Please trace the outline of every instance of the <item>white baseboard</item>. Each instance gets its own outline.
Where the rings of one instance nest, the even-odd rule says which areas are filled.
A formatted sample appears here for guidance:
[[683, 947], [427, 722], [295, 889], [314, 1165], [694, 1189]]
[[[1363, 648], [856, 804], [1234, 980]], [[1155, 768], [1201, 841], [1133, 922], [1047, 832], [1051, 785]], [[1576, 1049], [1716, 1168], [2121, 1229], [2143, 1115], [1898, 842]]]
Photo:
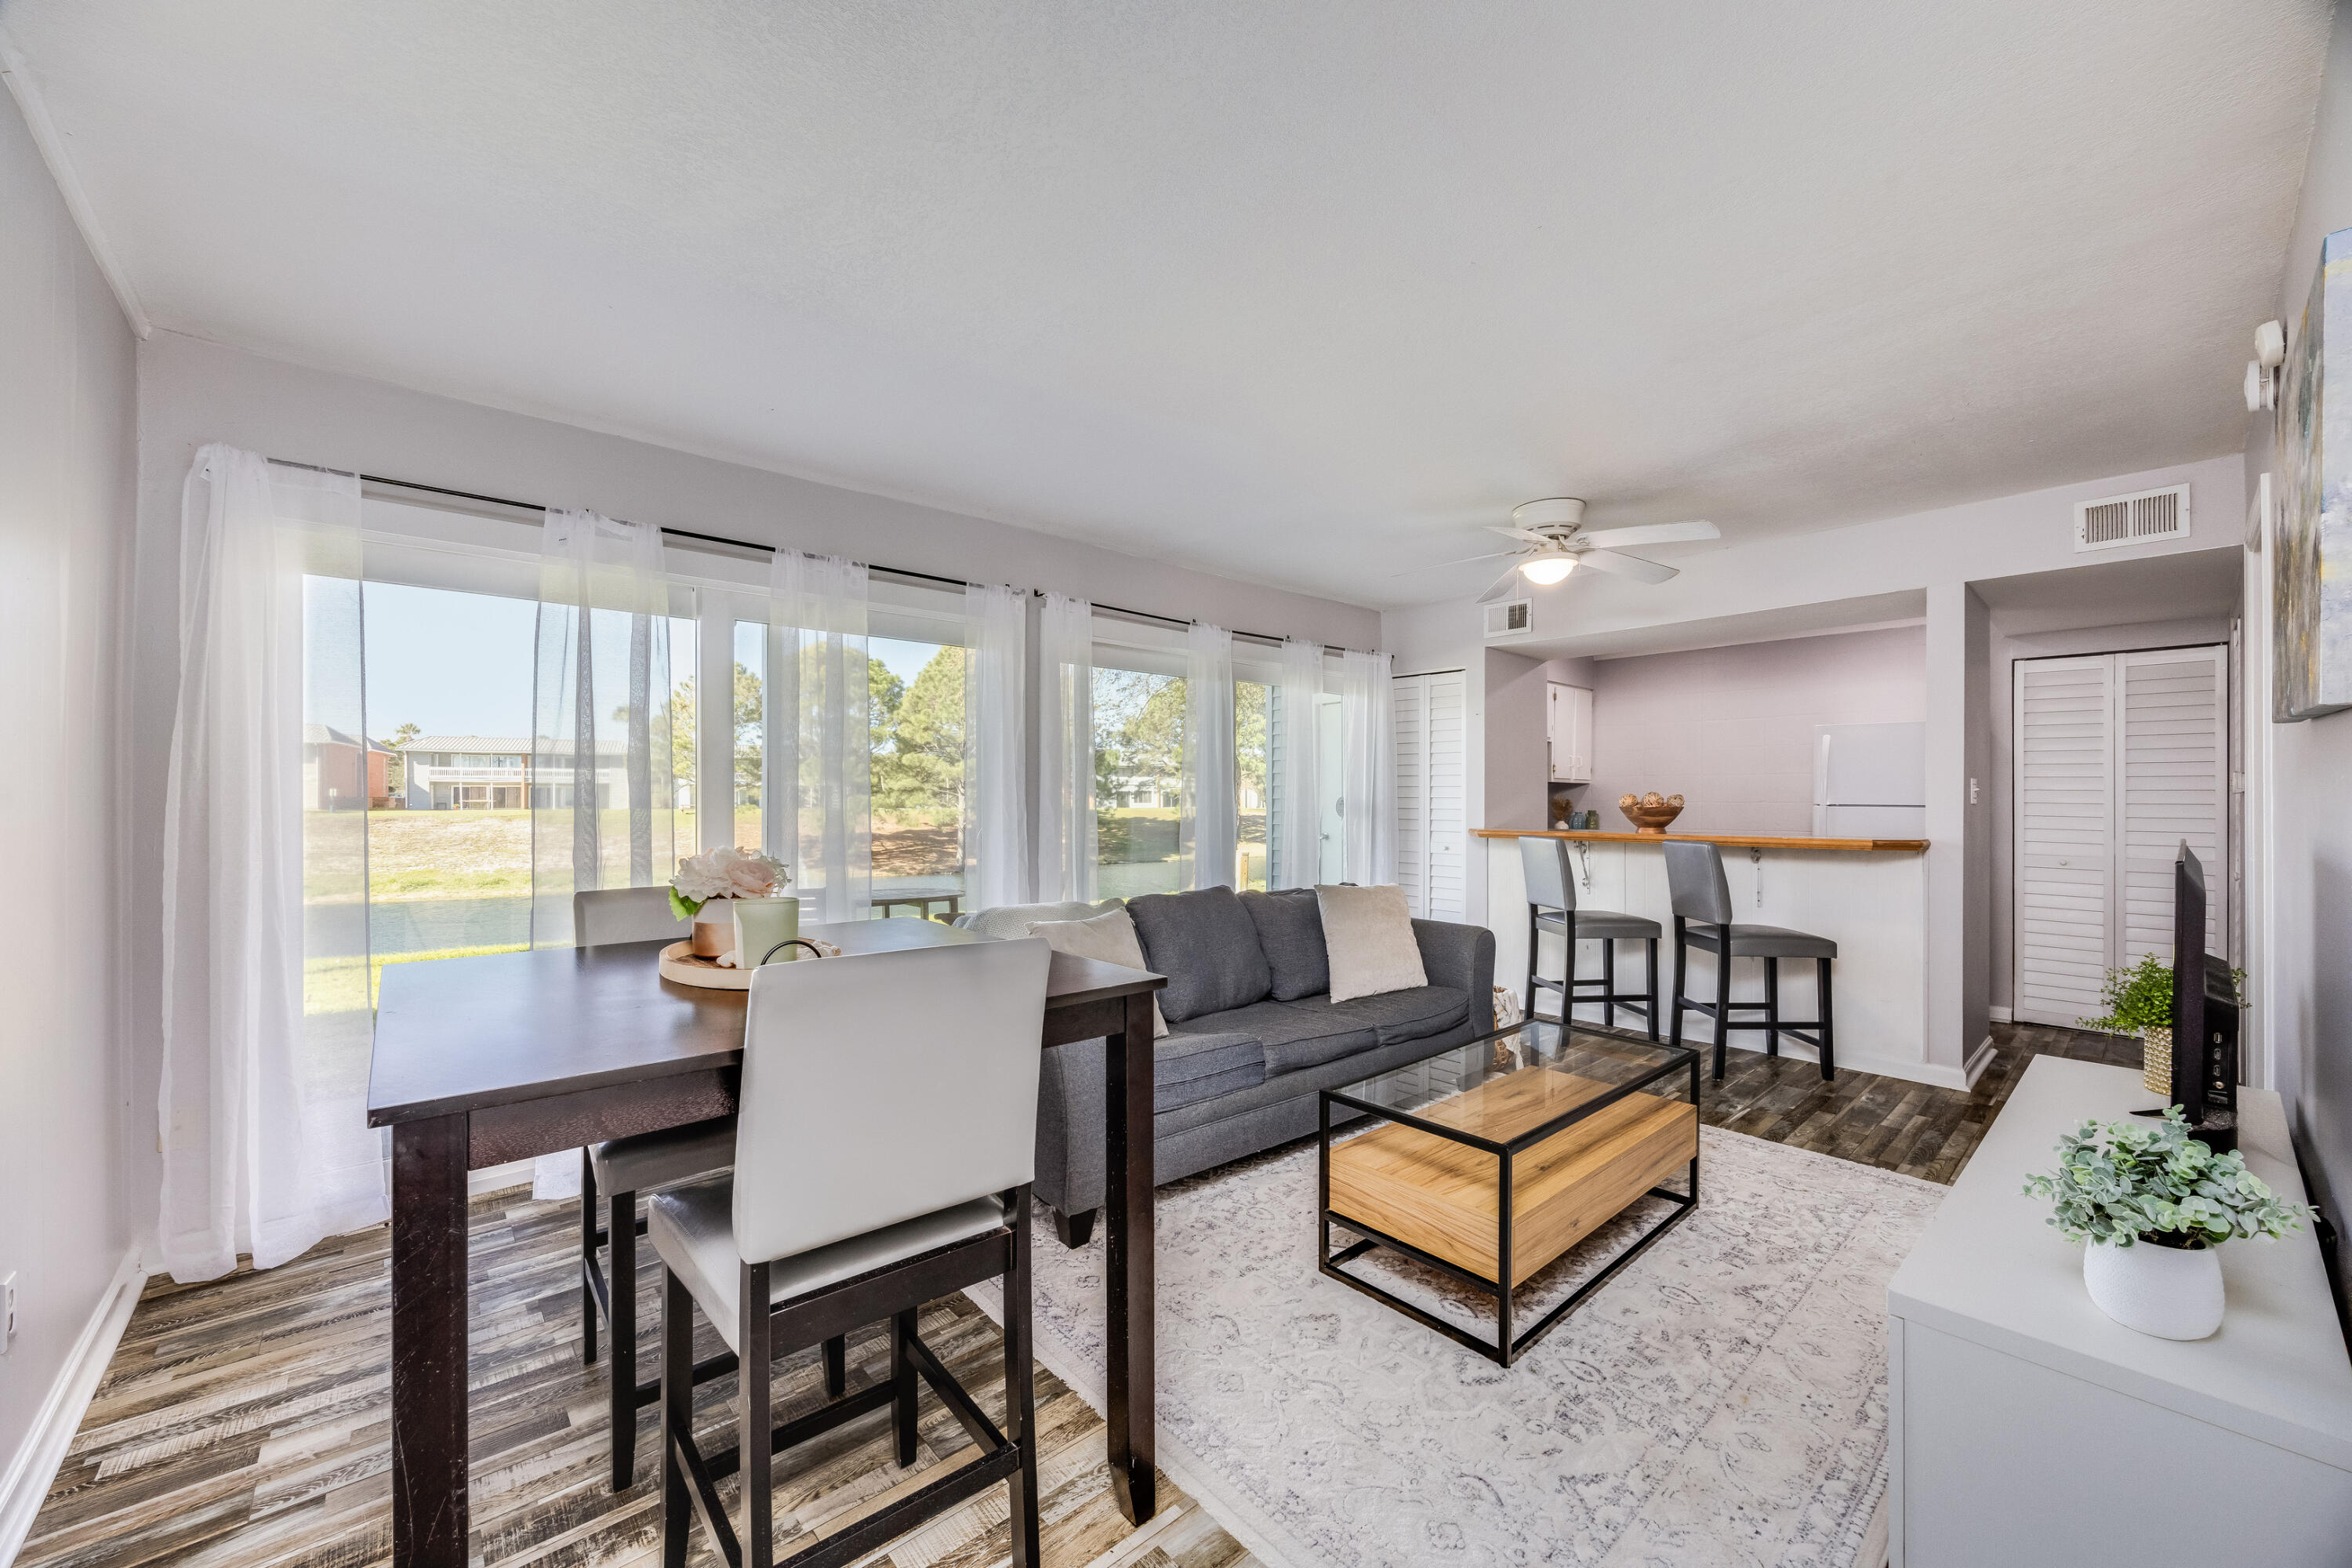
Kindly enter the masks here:
[[527, 1187], [532, 1184], [534, 1177], [534, 1160], [527, 1159], [498, 1166], [469, 1171], [467, 1174], [468, 1197], [478, 1197], [486, 1194], [520, 1186]]
[[14, 1563], [136, 1305], [146, 1278], [140, 1245], [131, 1247], [64, 1362], [17, 1450], [0, 1475], [0, 1568]]
[[[1984, 1060], [1973, 1060], [1970, 1070], [1944, 1065], [1882, 1056], [1853, 1050], [1841, 1045], [1837, 1051], [1837, 1068], [1888, 1077], [1967, 1092], [1990, 1058], [1990, 1038], [1980, 1049]], [[1783, 1040], [1780, 1054], [1785, 1058], [1808, 1062], [1818, 1061], [1818, 1051], [1790, 1037]], [[1711, 1061], [1713, 1043], [1685, 1033], [1684, 1044], [1698, 1048]], [[1749, 1046], [1736, 1038], [1730, 1042], [1730, 1050], [1765, 1055], [1762, 1045]]]
[[1965, 1081], [1961, 1087], [1971, 1091], [1976, 1083], [1992, 1061], [1994, 1055], [1994, 1042], [1990, 1033], [1970, 1054], [1963, 1068]]
[[2004, 1005], [1990, 1005], [1988, 1011], [1992, 1022], [2006, 1023], [2013, 1022], [2011, 1006]]

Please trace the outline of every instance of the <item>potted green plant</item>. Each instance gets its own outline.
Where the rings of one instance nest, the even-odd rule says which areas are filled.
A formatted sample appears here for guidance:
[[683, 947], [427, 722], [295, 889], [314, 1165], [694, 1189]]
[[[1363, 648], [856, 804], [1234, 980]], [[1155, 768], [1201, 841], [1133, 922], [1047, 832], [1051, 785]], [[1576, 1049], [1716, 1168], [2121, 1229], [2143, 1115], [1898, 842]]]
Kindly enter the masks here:
[[2220, 1327], [2225, 1307], [2223, 1283], [2215, 1247], [2232, 1237], [2278, 1237], [2297, 1229], [2314, 1213], [2306, 1205], [2278, 1200], [2265, 1184], [2246, 1170], [2240, 1152], [2215, 1154], [2206, 1143], [2189, 1137], [2180, 1108], [2172, 1107], [2158, 1121], [2085, 1121], [2060, 1140], [2058, 1171], [2027, 1176], [2024, 1193], [2053, 1201], [2051, 1224], [2074, 1243], [2084, 1244], [2084, 1282], [2092, 1300], [2111, 1319], [2140, 1332], [2178, 1340], [2201, 1340]]
[[2102, 1002], [2107, 1010], [2102, 1016], [2079, 1018], [2082, 1027], [2138, 1037], [2143, 1044], [2143, 1084], [2149, 1091], [2168, 1096], [2170, 1091], [2173, 978], [2170, 965], [2150, 952], [2133, 966], [2107, 970], [2102, 988]]

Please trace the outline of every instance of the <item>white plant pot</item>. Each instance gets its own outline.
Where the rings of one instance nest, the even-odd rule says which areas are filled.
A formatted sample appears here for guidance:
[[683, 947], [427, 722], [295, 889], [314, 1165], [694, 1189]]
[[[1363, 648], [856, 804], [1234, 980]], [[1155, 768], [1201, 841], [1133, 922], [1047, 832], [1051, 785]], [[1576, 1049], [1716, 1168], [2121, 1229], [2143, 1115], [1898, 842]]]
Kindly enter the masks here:
[[2095, 1306], [2117, 1323], [2151, 1336], [2185, 1341], [2200, 1340], [2212, 1334], [2222, 1322], [2225, 1304], [2223, 1281], [2217, 1249], [2175, 1249], [2138, 1241], [2127, 1248], [2095, 1243], [2085, 1246], [2084, 1267], [2085, 1288]]

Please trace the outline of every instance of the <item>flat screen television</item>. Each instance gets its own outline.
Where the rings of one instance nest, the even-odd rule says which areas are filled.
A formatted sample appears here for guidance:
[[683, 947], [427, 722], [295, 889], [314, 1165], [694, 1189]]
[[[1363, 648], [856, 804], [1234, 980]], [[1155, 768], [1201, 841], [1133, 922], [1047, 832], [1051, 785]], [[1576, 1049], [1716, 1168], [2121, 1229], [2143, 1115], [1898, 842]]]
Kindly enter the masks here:
[[2170, 1099], [2182, 1109], [2197, 1136], [2219, 1152], [2235, 1147], [2238, 1020], [2235, 981], [2227, 961], [2206, 952], [2207, 889], [2201, 861], [2183, 840], [2176, 857], [2173, 944], [2173, 1022]]

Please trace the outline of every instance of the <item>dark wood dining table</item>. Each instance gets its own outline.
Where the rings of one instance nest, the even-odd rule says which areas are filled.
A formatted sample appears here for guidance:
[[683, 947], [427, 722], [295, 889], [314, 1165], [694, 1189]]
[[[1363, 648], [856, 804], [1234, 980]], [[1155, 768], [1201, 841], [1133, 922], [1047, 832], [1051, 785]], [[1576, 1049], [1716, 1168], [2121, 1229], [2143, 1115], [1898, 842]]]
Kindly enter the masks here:
[[[469, 1557], [467, 1171], [731, 1113], [735, 1110], [747, 993], [686, 986], [658, 974], [661, 941], [577, 949], [551, 949], [386, 965], [381, 984], [368, 1102], [369, 1125], [392, 1129], [392, 1418], [394, 1561], [404, 1568], [465, 1568]], [[1123, 1512], [1139, 1525], [1155, 1513], [1152, 994], [1167, 984], [1161, 975], [1058, 952], [1052, 956], [1041, 1048], [1106, 1038], [1106, 1184], [1107, 1429], [1112, 1487]], [[855, 954], [988, 940], [929, 921], [904, 918], [810, 926], [803, 931]], [[888, 998], [876, 998], [876, 1026], [888, 1027]]]

